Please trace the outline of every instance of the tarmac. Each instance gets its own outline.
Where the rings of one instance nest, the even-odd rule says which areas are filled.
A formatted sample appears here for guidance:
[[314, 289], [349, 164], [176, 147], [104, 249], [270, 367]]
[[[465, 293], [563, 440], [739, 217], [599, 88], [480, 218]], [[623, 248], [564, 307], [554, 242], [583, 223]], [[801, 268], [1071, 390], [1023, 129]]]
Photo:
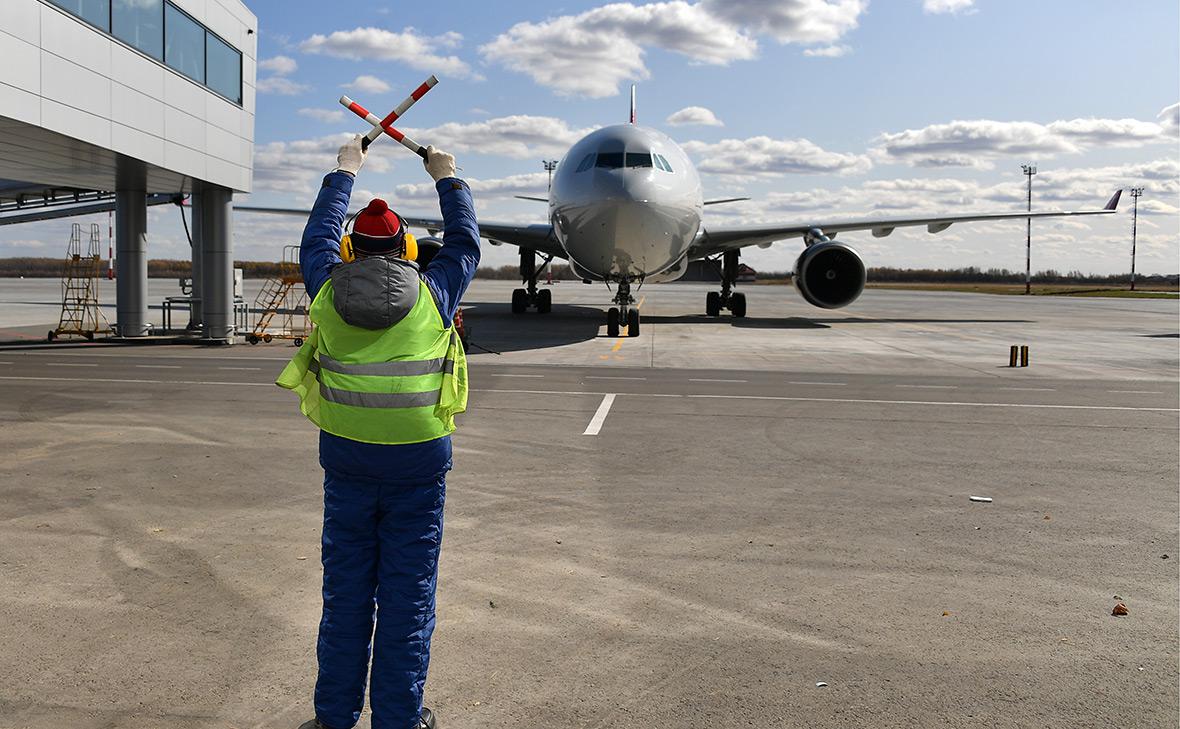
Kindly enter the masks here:
[[[641, 337], [606, 338], [603, 287], [560, 283], [551, 315], [508, 313], [509, 283], [477, 281], [464, 303], [472, 338], [472, 398], [454, 445], [428, 701], [446, 727], [1043, 727], [1175, 726], [1180, 718], [1180, 450], [1180, 303], [1164, 301], [870, 291], [850, 308], [831, 312], [807, 307], [789, 287], [748, 285], [749, 319], [704, 318], [705, 284], [650, 286], [641, 290]], [[9, 281], [0, 281], [0, 333], [28, 339], [0, 353], [0, 707], [0, 727], [101, 729], [295, 727], [310, 717], [319, 606], [321, 490], [314, 428], [298, 414], [294, 397], [270, 383], [294, 350], [289, 343], [234, 347], [41, 345], [30, 338], [55, 318], [12, 308]], [[1009, 345], [1030, 345], [1030, 367], [1007, 368]], [[19, 293], [29, 308], [47, 297], [31, 289]]]

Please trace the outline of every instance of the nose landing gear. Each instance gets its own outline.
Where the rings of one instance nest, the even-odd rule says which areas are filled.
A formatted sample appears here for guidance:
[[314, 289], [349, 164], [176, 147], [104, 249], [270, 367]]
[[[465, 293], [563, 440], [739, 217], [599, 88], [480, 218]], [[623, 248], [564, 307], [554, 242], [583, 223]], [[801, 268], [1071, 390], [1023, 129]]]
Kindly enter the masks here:
[[732, 287], [736, 282], [738, 274], [740, 250], [724, 252], [721, 270], [722, 287], [720, 292], [708, 292], [706, 299], [706, 315], [710, 317], [718, 317], [722, 309], [728, 309], [735, 318], [745, 318], [747, 309], [746, 304], [746, 296], [742, 293], [732, 292]]
[[545, 314], [550, 313], [552, 308], [552, 291], [548, 289], [537, 290], [537, 281], [540, 275], [552, 261], [553, 256], [548, 256], [539, 268], [536, 264], [536, 251], [532, 249], [520, 248], [520, 274], [527, 287], [515, 289], [512, 294], [511, 309], [513, 314], [521, 314], [531, 307], [535, 307], [538, 313]]
[[607, 331], [608, 337], [620, 337], [620, 326], [626, 324], [628, 337], [638, 337], [640, 332], [640, 314], [638, 308], [632, 308], [635, 302], [630, 292], [630, 281], [622, 280], [618, 282], [617, 288], [613, 302], [619, 306], [610, 308], [607, 313]]

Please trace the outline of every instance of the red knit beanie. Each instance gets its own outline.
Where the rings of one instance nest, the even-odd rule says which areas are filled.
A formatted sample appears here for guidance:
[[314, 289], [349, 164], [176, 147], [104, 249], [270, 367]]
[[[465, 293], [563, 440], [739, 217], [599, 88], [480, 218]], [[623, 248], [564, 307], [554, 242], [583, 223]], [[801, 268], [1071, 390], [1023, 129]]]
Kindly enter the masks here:
[[356, 217], [351, 238], [354, 249], [360, 252], [372, 254], [380, 254], [395, 253], [401, 250], [404, 244], [404, 233], [398, 216], [390, 209], [386, 201], [375, 197]]

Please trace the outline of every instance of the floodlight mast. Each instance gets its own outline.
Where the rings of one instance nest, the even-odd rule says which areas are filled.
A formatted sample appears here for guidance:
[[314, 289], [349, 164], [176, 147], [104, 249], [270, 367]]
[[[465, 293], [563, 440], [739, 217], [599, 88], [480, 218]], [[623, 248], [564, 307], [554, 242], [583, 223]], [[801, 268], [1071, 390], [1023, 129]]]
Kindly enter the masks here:
[[1144, 187], [1134, 187], [1129, 190], [1134, 202], [1133, 209], [1132, 248], [1130, 286], [1130, 290], [1135, 291], [1136, 269], [1136, 250], [1137, 228], [1137, 208], [1138, 200], [1144, 191]]
[[544, 168], [548, 173], [548, 190], [549, 188], [551, 191], [553, 171], [557, 168], [558, 162], [557, 160], [544, 160], [543, 163]]
[[[1026, 221], [1026, 286], [1025, 295], [1031, 294], [1031, 216]], [[1035, 165], [1028, 164], [1021, 165], [1023, 173], [1028, 178], [1027, 189], [1027, 209], [1031, 214], [1032, 184], [1032, 177], [1037, 173], [1037, 169]]]

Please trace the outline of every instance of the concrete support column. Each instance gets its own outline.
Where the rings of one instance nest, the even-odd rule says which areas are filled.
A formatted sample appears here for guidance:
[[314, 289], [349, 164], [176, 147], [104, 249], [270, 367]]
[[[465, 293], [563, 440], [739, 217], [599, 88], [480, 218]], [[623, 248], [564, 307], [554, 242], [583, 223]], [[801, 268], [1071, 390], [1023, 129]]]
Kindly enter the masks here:
[[146, 219], [147, 215], [144, 188], [126, 189], [120, 186], [116, 193], [115, 223], [116, 241], [116, 294], [117, 326], [119, 335], [123, 337], [142, 337], [149, 333], [147, 301], [147, 266]]
[[203, 241], [203, 209], [201, 189], [201, 185], [198, 181], [194, 181], [190, 201], [190, 229], [192, 241], [191, 254], [191, 268], [192, 290], [191, 296], [195, 299], [191, 306], [190, 313], [189, 330], [195, 330], [203, 326], [203, 319], [202, 306], [200, 300], [202, 296]]
[[204, 185], [201, 194], [202, 221], [201, 226], [202, 248], [202, 311], [204, 327], [204, 337], [208, 340], [221, 342], [229, 344], [233, 342], [233, 254], [232, 221], [232, 191], [219, 186]]

